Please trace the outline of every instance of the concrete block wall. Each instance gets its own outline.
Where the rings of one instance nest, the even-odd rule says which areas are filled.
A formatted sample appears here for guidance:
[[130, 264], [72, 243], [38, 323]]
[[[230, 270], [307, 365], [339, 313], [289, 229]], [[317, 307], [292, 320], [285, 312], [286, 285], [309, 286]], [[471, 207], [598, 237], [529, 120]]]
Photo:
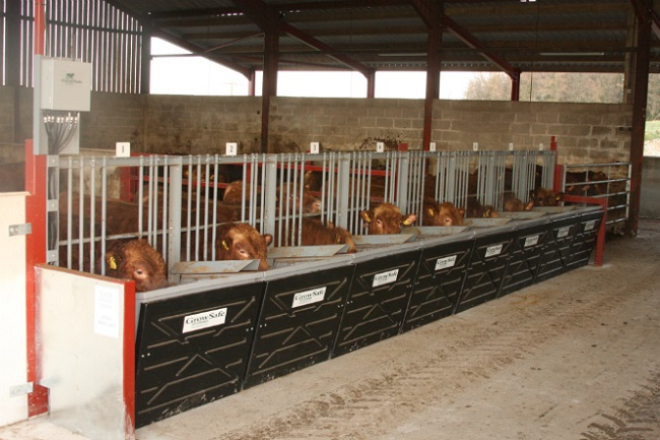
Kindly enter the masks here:
[[80, 119], [80, 149], [88, 149], [115, 150], [117, 142], [130, 142], [133, 151], [143, 151], [146, 137], [146, 116], [148, 108], [148, 95], [121, 94], [98, 92], [92, 92], [90, 112], [82, 112]]
[[14, 102], [14, 89], [7, 87], [0, 87], [0, 143], [14, 143], [14, 128], [15, 124], [14, 119], [14, 113], [15, 109]]
[[308, 151], [310, 142], [320, 142], [322, 150], [342, 151], [363, 150], [375, 150], [377, 141], [384, 142], [386, 149], [396, 150], [398, 143], [408, 143], [409, 147], [419, 149], [422, 143], [423, 101], [417, 100], [395, 99], [310, 98], [276, 97], [272, 99], [271, 104], [269, 135], [269, 149], [274, 152]]
[[[432, 138], [441, 150], [468, 150], [478, 141], [480, 149], [506, 149], [511, 142], [516, 149], [538, 148], [541, 143], [548, 149], [551, 136], [557, 136], [561, 163], [591, 163], [629, 160], [630, 136], [632, 109], [630, 105], [604, 104], [535, 103], [492, 101], [459, 101], [437, 100], [434, 104]], [[190, 154], [223, 154], [227, 142], [239, 142], [239, 153], [257, 152], [260, 148], [261, 124], [261, 97], [223, 97], [115, 94], [93, 92], [91, 112], [81, 114], [81, 149], [114, 150], [116, 141], [129, 141], [135, 152]], [[388, 149], [396, 149], [398, 144], [405, 143], [412, 149], [422, 149], [423, 100], [390, 99], [310, 98], [274, 97], [272, 101], [270, 115], [269, 152], [302, 152], [308, 150], [310, 142], [320, 142], [324, 150], [374, 150], [377, 141], [383, 141]], [[18, 121], [0, 136], [10, 136], [5, 133], [13, 130], [13, 138], [20, 142], [32, 136], [32, 89], [19, 88], [16, 98], [12, 88], [0, 87], [0, 124], [9, 124], [9, 115], [17, 115]]]
[[441, 149], [454, 150], [470, 149], [473, 142], [478, 142], [480, 149], [507, 149], [510, 142], [517, 149], [537, 149], [540, 143], [549, 148], [551, 136], [555, 136], [560, 150], [559, 159], [561, 163], [597, 163], [619, 161], [629, 161], [630, 139], [630, 130], [632, 123], [632, 109], [631, 105], [599, 104], [542, 103], [486, 101], [436, 101], [434, 105], [434, 117], [432, 138]]
[[217, 97], [195, 96], [152, 95], [147, 99], [148, 109], [145, 113], [146, 136], [144, 142], [146, 151], [158, 153], [197, 154], [221, 154], [225, 152], [227, 142], [239, 142], [238, 154], [260, 152], [261, 126], [261, 97]]

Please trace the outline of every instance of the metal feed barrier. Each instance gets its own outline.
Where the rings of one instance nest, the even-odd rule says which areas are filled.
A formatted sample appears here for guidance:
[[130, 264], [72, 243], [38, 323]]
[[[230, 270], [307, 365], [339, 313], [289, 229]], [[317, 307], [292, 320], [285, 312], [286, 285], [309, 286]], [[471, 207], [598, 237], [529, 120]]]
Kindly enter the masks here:
[[615, 162], [609, 163], [563, 165], [560, 190], [570, 195], [592, 197], [602, 199], [607, 199], [607, 216], [606, 225], [609, 230], [616, 230], [623, 227], [623, 223], [629, 219], [631, 174], [632, 166], [630, 162]]
[[[554, 151], [469, 152], [414, 152], [364, 152], [343, 153], [225, 156], [144, 156], [125, 158], [62, 157], [49, 168], [49, 262], [69, 268], [104, 274], [106, 269], [100, 255], [104, 254], [110, 240], [124, 240], [137, 237], [145, 239], [162, 253], [171, 269], [180, 261], [214, 261], [217, 226], [230, 221], [248, 222], [261, 232], [275, 235], [275, 247], [300, 246], [302, 218], [310, 216], [347, 229], [354, 235], [364, 234], [365, 224], [359, 213], [378, 202], [393, 202], [405, 213], [415, 213], [421, 220], [425, 195], [466, 208], [470, 197], [499, 210], [507, 194], [527, 201], [529, 191], [540, 184], [552, 188]], [[228, 204], [221, 201], [224, 190], [235, 180], [241, 181], [239, 203]], [[309, 212], [305, 198], [308, 191], [320, 201], [314, 212]], [[119, 197], [109, 197], [109, 187], [117, 186], [117, 175], [122, 176]]]

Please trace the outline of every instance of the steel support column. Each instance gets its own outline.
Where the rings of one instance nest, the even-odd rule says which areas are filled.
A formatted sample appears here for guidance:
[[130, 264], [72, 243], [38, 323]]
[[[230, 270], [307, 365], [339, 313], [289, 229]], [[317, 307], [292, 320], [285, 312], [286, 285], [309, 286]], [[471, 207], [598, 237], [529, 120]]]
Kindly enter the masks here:
[[511, 97], [511, 101], [519, 101], [520, 91], [520, 81], [521, 73], [520, 69], [514, 69], [514, 71], [510, 74], [512, 81]]
[[150, 83], [151, 49], [151, 28], [152, 30], [151, 21], [142, 20], [141, 49], [140, 83], [140, 94], [150, 94]]
[[428, 30], [427, 53], [426, 90], [424, 109], [423, 134], [423, 149], [428, 151], [432, 136], [433, 108], [434, 101], [439, 98], [440, 86], [440, 81], [439, 76], [441, 67], [440, 62], [440, 50], [442, 35], [442, 30], [440, 22], [439, 11], [437, 11], [437, 18]]
[[276, 23], [271, 23], [270, 29], [265, 32], [264, 50], [262, 96], [262, 116], [261, 139], [261, 153], [268, 153], [269, 123], [269, 116], [271, 97], [276, 96], [277, 90], [278, 51], [279, 45], [279, 38], [278, 27]]
[[630, 214], [626, 229], [628, 233], [633, 235], [637, 234], [640, 203], [640, 195], [642, 172], [647, 99], [650, 56], [650, 45], [652, 20], [651, 16], [652, 0], [640, 0], [636, 3], [643, 7], [636, 8], [637, 22], [637, 42], [634, 77], [633, 104], [633, 111], [630, 156], [631, 168], [631, 185]]
[[7, 86], [16, 87], [20, 87], [20, 69], [21, 65], [20, 58], [21, 36], [21, 20], [20, 16], [21, 2], [15, 1], [11, 1], [6, 3], [6, 16], [5, 41], [6, 45], [5, 47], [6, 53], [5, 76]]

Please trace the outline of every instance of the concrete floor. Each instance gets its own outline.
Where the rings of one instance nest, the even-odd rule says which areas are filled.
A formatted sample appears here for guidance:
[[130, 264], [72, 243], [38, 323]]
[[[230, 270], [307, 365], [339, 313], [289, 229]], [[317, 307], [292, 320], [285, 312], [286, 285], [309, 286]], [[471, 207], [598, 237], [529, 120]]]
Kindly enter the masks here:
[[[604, 267], [587, 266], [418, 329], [250, 389], [137, 430], [138, 440], [253, 440], [274, 439], [465, 440], [502, 439], [649, 440], [660, 439], [660, 221], [641, 221], [638, 238], [612, 238], [606, 245]], [[78, 440], [83, 439], [54, 426], [45, 417], [0, 429], [0, 440]]]

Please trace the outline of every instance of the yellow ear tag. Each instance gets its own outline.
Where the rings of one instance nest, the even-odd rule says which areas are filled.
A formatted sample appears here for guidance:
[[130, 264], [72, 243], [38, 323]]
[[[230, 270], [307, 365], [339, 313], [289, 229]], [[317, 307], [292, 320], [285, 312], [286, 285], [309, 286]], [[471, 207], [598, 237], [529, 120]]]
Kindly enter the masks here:
[[371, 219], [368, 214], [364, 214], [364, 220], [367, 222], [371, 222]]
[[229, 249], [229, 248], [225, 240], [223, 240], [222, 243], [223, 248], [228, 251]]
[[410, 220], [406, 219], [407, 220], [403, 221], [403, 223], [406, 227], [407, 226], [411, 224]]
[[429, 208], [428, 211], [429, 216], [434, 217], [435, 214], [433, 209], [431, 208]]
[[108, 261], [110, 269], [115, 270], [117, 270], [117, 264], [115, 259], [114, 256], [111, 256]]

